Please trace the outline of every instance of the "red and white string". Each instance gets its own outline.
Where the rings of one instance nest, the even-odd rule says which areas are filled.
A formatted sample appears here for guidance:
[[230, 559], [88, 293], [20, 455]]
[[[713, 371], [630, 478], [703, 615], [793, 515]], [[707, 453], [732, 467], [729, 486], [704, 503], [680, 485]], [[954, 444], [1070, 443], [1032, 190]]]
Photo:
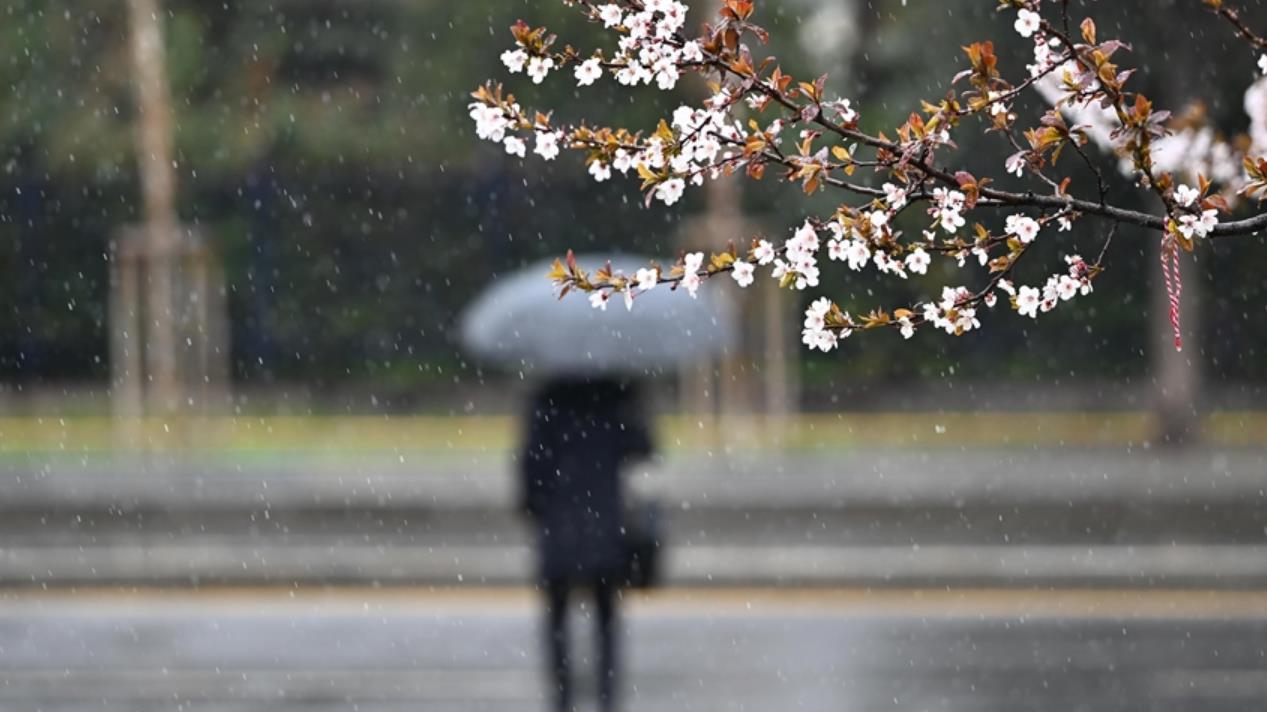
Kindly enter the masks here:
[[1165, 235], [1162, 240], [1160, 260], [1166, 288], [1169, 306], [1169, 315], [1174, 337], [1174, 344], [1177, 351], [1182, 351], [1182, 335], [1180, 323], [1180, 307], [1182, 291], [1182, 282], [1179, 258], [1179, 248], [1176, 239], [1171, 235]]

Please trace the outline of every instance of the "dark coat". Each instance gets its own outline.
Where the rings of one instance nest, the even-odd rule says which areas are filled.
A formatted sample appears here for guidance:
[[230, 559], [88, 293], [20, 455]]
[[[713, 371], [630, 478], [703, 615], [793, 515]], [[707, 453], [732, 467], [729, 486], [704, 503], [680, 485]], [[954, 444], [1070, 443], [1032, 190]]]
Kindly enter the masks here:
[[649, 455], [652, 448], [645, 422], [627, 386], [609, 382], [587, 383], [554, 383], [541, 391], [531, 405], [525, 445], [521, 455], [522, 503], [538, 527], [541, 577], [582, 581], [619, 577], [624, 570], [626, 558], [623, 536], [623, 502], [620, 469], [628, 460]]

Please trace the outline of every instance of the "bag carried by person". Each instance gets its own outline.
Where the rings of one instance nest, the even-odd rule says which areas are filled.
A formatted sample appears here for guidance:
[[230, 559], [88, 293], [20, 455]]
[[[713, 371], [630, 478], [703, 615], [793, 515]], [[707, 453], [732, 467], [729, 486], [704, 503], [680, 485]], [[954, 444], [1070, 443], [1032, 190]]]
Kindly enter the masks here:
[[624, 579], [626, 585], [633, 588], [648, 589], [659, 585], [661, 573], [660, 552], [662, 545], [661, 507], [659, 503], [654, 501], [640, 501], [632, 504], [626, 511], [624, 533], [625, 567]]

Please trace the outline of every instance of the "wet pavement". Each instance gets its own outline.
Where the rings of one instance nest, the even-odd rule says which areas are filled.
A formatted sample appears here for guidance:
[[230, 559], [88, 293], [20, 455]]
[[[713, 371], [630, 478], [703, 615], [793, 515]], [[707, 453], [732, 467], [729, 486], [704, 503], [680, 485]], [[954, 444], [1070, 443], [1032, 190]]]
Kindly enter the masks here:
[[[627, 712], [681, 710], [904, 710], [1258, 710], [1267, 696], [1267, 593], [1179, 591], [886, 591], [741, 589], [737, 590], [677, 590], [630, 598], [626, 623]], [[295, 593], [274, 589], [162, 593], [11, 593], [0, 597], [0, 710], [53, 712], [248, 711], [375, 712], [426, 710], [462, 712], [544, 709], [534, 596], [523, 589], [352, 589]]]
[[[629, 473], [630, 494], [663, 505], [666, 580], [674, 585], [983, 586], [1055, 586], [1267, 587], [1267, 449], [1202, 447], [1175, 453], [1118, 447], [870, 448], [702, 453], [678, 451]], [[509, 453], [367, 452], [329, 461], [318, 453], [287, 458], [67, 455], [7, 459], [0, 463], [0, 586], [219, 585], [523, 585], [532, 575], [531, 535], [517, 506], [518, 487]]]

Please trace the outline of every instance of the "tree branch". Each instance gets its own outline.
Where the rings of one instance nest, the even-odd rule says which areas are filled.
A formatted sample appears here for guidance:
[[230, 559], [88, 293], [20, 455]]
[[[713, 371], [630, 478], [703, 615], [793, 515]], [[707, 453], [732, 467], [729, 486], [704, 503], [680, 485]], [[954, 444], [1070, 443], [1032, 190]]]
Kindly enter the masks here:
[[1237, 34], [1258, 49], [1267, 49], [1267, 40], [1253, 31], [1240, 17], [1240, 11], [1222, 0], [1202, 0], [1203, 4], [1211, 8], [1214, 12], [1228, 21], [1234, 28]]

